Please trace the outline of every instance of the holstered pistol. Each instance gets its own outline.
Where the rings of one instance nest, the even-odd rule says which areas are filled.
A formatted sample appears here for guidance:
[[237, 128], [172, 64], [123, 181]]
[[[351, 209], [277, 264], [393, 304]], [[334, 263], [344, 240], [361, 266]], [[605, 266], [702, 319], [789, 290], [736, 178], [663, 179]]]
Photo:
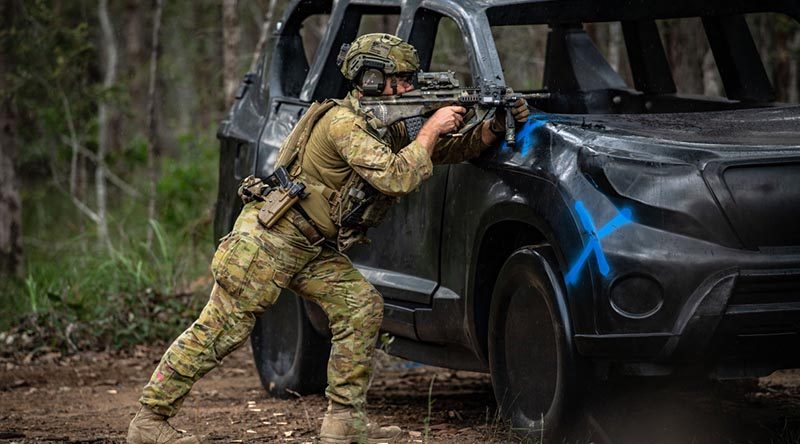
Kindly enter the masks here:
[[300, 200], [298, 195], [291, 195], [290, 190], [280, 187], [272, 190], [269, 194], [265, 196], [264, 203], [258, 214], [258, 220], [265, 228], [270, 228], [296, 203]]

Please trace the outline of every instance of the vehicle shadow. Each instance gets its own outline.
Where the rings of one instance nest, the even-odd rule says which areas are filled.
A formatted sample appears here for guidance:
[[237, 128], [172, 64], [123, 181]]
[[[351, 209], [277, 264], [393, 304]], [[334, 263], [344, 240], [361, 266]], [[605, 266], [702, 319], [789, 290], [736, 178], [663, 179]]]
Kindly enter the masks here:
[[565, 442], [591, 442], [599, 444], [637, 444], [726, 443], [800, 443], [800, 412], [796, 390], [775, 390], [754, 380], [736, 381], [701, 381], [638, 379], [633, 378], [620, 381], [610, 381], [594, 386], [586, 395], [583, 413]]

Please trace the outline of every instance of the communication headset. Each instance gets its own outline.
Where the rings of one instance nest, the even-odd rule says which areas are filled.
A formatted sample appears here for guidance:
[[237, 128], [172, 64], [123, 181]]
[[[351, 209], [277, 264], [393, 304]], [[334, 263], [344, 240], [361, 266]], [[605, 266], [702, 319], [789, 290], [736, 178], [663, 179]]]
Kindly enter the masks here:
[[[369, 96], [377, 96], [381, 95], [385, 87], [386, 81], [386, 71], [390, 72], [394, 70], [395, 66], [391, 60], [368, 54], [359, 54], [348, 61], [347, 72], [347, 76], [364, 95]], [[351, 46], [350, 44], [343, 44], [337, 57], [337, 64], [340, 68], [345, 62], [346, 56]], [[393, 91], [397, 91], [396, 80], [393, 84]]]
[[382, 94], [385, 86], [386, 77], [384, 72], [376, 67], [368, 67], [366, 65], [361, 69], [359, 78], [357, 76], [356, 84], [363, 93], [368, 96], [377, 96]]

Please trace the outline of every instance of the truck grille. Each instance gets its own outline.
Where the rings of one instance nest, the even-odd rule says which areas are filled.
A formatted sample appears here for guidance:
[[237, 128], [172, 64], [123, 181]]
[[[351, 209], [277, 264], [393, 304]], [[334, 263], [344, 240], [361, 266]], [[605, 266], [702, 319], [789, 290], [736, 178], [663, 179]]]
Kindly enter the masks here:
[[796, 303], [800, 301], [800, 270], [784, 270], [779, 272], [773, 271], [766, 272], [754, 271], [742, 272], [738, 278], [727, 305], [776, 304]]
[[723, 207], [735, 230], [746, 247], [754, 249], [761, 248], [793, 246], [800, 246], [800, 162], [786, 162], [788, 163], [737, 165], [726, 168], [721, 175], [731, 199], [720, 199]]

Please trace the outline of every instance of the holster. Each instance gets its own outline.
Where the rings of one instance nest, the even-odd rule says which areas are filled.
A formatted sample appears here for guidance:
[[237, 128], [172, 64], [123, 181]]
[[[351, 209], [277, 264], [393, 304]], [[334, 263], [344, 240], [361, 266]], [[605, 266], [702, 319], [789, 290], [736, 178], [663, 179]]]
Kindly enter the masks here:
[[245, 179], [239, 189], [239, 194], [245, 202], [256, 200], [264, 202], [257, 216], [259, 223], [268, 229], [275, 225], [285, 215], [291, 223], [297, 227], [312, 245], [318, 245], [325, 241], [325, 238], [317, 228], [311, 219], [297, 203], [308, 195], [305, 191], [306, 187], [304, 183], [291, 178], [285, 167], [280, 167], [271, 175], [263, 180], [251, 176]]
[[277, 188], [272, 188], [268, 194], [264, 198], [264, 204], [259, 211], [258, 216], [259, 221], [265, 228], [270, 228], [296, 203], [301, 199], [298, 195], [292, 196], [289, 190], [284, 188], [279, 187]]

